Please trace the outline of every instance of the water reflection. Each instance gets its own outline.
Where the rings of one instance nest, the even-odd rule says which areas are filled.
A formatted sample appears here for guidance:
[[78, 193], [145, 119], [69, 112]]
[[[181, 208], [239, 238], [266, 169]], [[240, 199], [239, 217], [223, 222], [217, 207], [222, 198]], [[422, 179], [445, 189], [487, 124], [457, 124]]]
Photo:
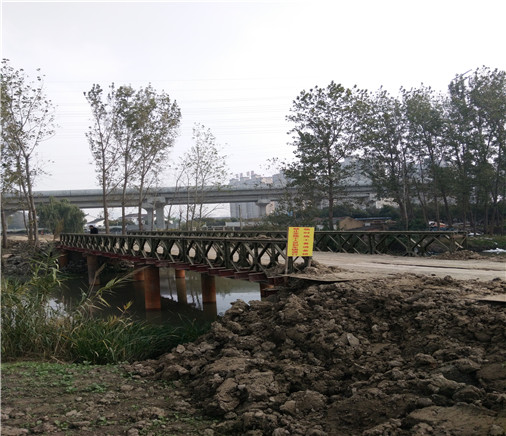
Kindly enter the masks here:
[[[234, 301], [241, 299], [247, 302], [260, 299], [259, 283], [220, 277], [215, 277], [216, 297], [216, 302], [207, 302], [202, 293], [202, 277], [200, 273], [187, 270], [184, 278], [176, 278], [175, 270], [168, 268], [160, 268], [160, 284], [161, 310], [146, 310], [145, 295], [145, 283], [132, 278], [115, 286], [113, 290], [104, 293], [104, 297], [110, 306], [93, 312], [95, 316], [119, 315], [128, 302], [132, 302], [128, 312], [134, 318], [158, 324], [165, 323], [177, 325], [184, 319], [192, 319], [200, 321], [212, 321], [219, 315], [223, 315]], [[85, 277], [77, 279], [72, 279], [67, 281], [56, 297], [56, 303], [62, 305], [66, 310], [70, 310], [78, 304], [82, 297], [83, 292], [95, 294], [99, 287], [89, 289]], [[114, 277], [105, 275], [101, 280], [102, 286]]]

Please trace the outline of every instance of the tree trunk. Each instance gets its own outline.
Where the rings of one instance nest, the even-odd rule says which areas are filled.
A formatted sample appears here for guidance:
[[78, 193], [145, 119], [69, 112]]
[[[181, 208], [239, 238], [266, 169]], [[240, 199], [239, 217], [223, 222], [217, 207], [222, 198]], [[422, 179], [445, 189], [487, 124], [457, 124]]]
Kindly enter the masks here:
[[127, 180], [125, 175], [125, 180], [123, 184], [122, 191], [121, 209], [122, 225], [122, 234], [125, 235], [126, 233], [126, 198]]
[[104, 184], [102, 186], [102, 200], [104, 215], [104, 219], [105, 231], [108, 235], [110, 233], [109, 228], [109, 216], [108, 212], [107, 193], [106, 188]]
[[26, 190], [26, 197], [27, 205], [29, 212], [29, 241], [30, 239], [30, 234], [33, 235], [33, 242], [36, 247], [39, 243], [38, 232], [38, 228], [36, 208], [33, 196], [32, 185], [32, 180], [30, 172], [30, 166], [29, 157], [25, 155], [24, 158], [25, 162]]
[[329, 209], [328, 214], [329, 226], [329, 230], [334, 230], [333, 215], [334, 199], [332, 194], [330, 194], [328, 199], [329, 201]]
[[1, 216], [2, 242], [2, 248], [7, 248], [8, 244], [7, 232], [8, 228], [7, 224], [6, 215], [4, 209], [2, 208], [1, 212]]

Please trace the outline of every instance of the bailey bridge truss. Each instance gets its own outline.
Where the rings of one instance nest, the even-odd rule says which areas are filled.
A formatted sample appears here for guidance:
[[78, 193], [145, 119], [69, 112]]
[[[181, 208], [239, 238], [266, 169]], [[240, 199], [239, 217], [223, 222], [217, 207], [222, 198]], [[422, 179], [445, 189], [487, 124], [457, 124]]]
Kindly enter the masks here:
[[[124, 260], [142, 264], [186, 270], [191, 270], [225, 277], [274, 283], [285, 272], [292, 273], [298, 264], [308, 264], [309, 258], [290, 258], [285, 254], [288, 242], [286, 232], [272, 231], [218, 231], [206, 232], [159, 231], [131, 233], [124, 235], [100, 234], [61, 234], [59, 248], [63, 250], [78, 251], [86, 254]], [[453, 252], [466, 247], [467, 233], [446, 231], [428, 232], [407, 231], [403, 232], [389, 231], [370, 232], [366, 231], [316, 231], [313, 250], [363, 254], [391, 254], [407, 256], [427, 256], [434, 252]]]
[[229, 238], [205, 236], [157, 235], [117, 235], [61, 234], [59, 248], [63, 250], [78, 251], [88, 254], [124, 260], [142, 264], [186, 270], [194, 270], [198, 272], [225, 277], [255, 281], [262, 281], [274, 283], [287, 268], [290, 273], [294, 270], [294, 262], [304, 262], [304, 259], [292, 258], [287, 258], [286, 253], [287, 240], [278, 238], [259, 239], [251, 238]]
[[[314, 251], [366, 254], [386, 254], [406, 256], [429, 256], [435, 253], [446, 252], [453, 252], [467, 248], [467, 233], [454, 231], [358, 231], [315, 231]], [[154, 231], [130, 232], [129, 235], [154, 235], [176, 237], [208, 237], [231, 238], [245, 238], [283, 239], [286, 241], [287, 231], [242, 230], [228, 231], [188, 231], [168, 230], [166, 231]]]

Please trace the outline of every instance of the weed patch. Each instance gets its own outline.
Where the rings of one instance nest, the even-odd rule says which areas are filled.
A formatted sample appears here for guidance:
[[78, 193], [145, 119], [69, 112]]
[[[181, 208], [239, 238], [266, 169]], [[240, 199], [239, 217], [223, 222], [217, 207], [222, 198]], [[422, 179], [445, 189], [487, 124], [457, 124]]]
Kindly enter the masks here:
[[158, 357], [178, 344], [194, 340], [208, 328], [189, 321], [182, 327], [174, 327], [163, 325], [153, 325], [135, 320], [128, 314], [129, 304], [125, 306], [119, 316], [112, 316], [106, 319], [100, 319], [93, 316], [94, 312], [109, 305], [103, 295], [124, 281], [130, 279], [129, 275], [110, 281], [96, 292], [91, 289], [83, 294], [81, 302], [69, 313], [50, 303], [53, 290], [61, 285], [61, 277], [55, 257], [48, 255], [43, 259], [32, 260], [32, 276], [27, 281], [19, 281], [3, 278], [2, 283], [2, 331], [1, 348], [4, 361], [22, 358], [38, 358], [44, 360], [54, 359], [70, 362], [101, 364], [128, 362]]

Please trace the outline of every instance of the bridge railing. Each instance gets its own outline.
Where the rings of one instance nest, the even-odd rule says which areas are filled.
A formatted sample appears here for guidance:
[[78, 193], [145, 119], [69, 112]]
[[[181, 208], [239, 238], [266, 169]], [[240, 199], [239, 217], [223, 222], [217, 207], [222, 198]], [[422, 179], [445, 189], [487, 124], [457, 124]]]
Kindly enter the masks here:
[[224, 237], [231, 238], [229, 237], [242, 238], [253, 238], [257, 237], [266, 238], [264, 237], [272, 238], [287, 239], [287, 230], [195, 230], [191, 231], [187, 230], [144, 230], [142, 231], [127, 231], [127, 235], [155, 235], [162, 236], [160, 235], [173, 236], [191, 236], [214, 237]]
[[[362, 231], [355, 230], [351, 231], [315, 231], [314, 251], [324, 251], [365, 254], [390, 254], [406, 256], [426, 256], [440, 252], [453, 252], [467, 248], [467, 233], [454, 231]], [[185, 237], [249, 238], [287, 239], [287, 231], [238, 230], [230, 231], [188, 231], [169, 230], [165, 231], [153, 231], [129, 232], [128, 235], [157, 235]]]

